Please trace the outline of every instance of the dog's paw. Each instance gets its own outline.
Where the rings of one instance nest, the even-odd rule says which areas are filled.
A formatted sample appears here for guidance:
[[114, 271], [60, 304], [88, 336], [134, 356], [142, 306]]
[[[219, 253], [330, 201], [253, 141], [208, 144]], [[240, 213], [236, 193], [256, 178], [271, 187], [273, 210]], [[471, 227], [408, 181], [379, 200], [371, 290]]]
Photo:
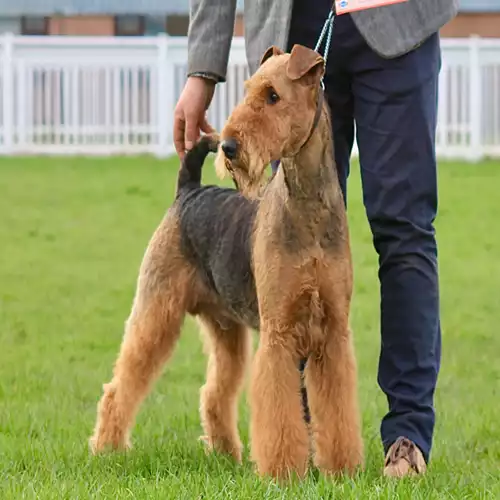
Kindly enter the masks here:
[[220, 453], [232, 456], [234, 460], [238, 463], [242, 462], [242, 447], [241, 443], [235, 443], [229, 439], [219, 438], [212, 438], [208, 436], [200, 436], [199, 441], [203, 443], [207, 454], [216, 453]]
[[128, 439], [122, 440], [108, 440], [98, 436], [94, 435], [88, 440], [89, 448], [90, 452], [94, 455], [99, 455], [110, 451], [121, 452], [126, 452], [132, 448], [130, 441]]

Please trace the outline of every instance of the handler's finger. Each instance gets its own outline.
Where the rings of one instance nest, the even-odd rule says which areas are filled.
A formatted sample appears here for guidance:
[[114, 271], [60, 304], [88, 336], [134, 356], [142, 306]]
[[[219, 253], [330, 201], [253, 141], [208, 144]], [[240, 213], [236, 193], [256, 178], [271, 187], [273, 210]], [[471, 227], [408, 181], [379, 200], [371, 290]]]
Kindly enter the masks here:
[[203, 117], [200, 128], [201, 128], [202, 131], [207, 134], [214, 133], [215, 131], [215, 129], [208, 123], [206, 113]]
[[186, 118], [184, 137], [185, 149], [188, 150], [192, 149], [195, 143], [199, 137], [199, 126], [198, 121], [195, 116], [191, 115], [187, 115]]
[[177, 114], [174, 118], [174, 143], [176, 151], [181, 161], [184, 157], [186, 148], [184, 139], [185, 137], [185, 122], [183, 117]]

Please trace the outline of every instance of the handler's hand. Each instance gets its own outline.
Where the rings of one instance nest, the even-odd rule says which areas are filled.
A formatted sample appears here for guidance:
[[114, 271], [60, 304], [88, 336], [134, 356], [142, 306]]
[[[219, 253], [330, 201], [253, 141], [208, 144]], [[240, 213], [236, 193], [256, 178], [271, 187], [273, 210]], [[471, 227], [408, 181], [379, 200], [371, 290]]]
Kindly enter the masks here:
[[176, 150], [179, 157], [183, 159], [186, 151], [192, 148], [200, 136], [200, 130], [207, 134], [215, 131], [208, 123], [206, 117], [206, 111], [209, 106], [214, 94], [215, 86], [215, 82], [208, 79], [197, 77], [189, 77], [187, 80], [183, 90], [176, 106], [174, 114], [174, 141]]

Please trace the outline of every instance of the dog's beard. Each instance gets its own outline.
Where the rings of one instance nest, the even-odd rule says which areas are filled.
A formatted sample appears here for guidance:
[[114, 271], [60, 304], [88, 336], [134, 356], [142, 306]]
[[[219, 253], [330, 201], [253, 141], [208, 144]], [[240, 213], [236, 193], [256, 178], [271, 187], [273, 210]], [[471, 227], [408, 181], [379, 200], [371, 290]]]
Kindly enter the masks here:
[[216, 174], [220, 179], [224, 179], [227, 175], [229, 172], [226, 164], [227, 160], [221, 148], [219, 146], [215, 159], [215, 166]]
[[243, 195], [252, 198], [257, 197], [268, 180], [265, 175], [268, 164], [255, 155], [247, 156], [248, 161], [244, 162], [241, 157], [232, 161], [227, 159], [221, 149], [219, 148], [215, 161], [216, 174], [220, 179], [224, 179], [230, 174], [236, 187]]

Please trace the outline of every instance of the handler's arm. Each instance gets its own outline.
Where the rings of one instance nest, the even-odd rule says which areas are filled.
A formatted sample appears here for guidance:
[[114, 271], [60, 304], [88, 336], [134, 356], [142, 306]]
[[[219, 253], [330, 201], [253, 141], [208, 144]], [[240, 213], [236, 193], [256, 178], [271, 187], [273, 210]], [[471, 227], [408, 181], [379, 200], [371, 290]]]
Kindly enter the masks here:
[[182, 160], [186, 150], [191, 149], [200, 135], [200, 131], [208, 133], [214, 129], [207, 122], [206, 111], [212, 100], [216, 83], [225, 82], [230, 49], [234, 27], [236, 0], [190, 0], [190, 22], [188, 34], [188, 78], [174, 111], [174, 142], [177, 153]]
[[226, 74], [235, 20], [236, 0], [190, 0], [190, 22], [188, 34], [188, 76], [197, 75], [205, 75], [212, 78], [218, 82], [225, 82]]

